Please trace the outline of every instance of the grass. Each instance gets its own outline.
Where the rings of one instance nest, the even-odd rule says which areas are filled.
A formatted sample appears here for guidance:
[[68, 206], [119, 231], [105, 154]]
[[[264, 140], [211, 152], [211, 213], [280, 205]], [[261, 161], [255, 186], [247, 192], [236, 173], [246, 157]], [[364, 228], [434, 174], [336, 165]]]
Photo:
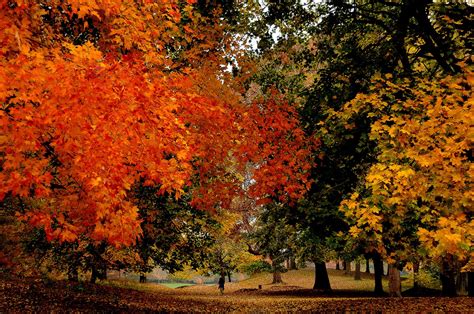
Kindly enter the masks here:
[[179, 288], [190, 286], [192, 286], [195, 284], [179, 283], [160, 283], [160, 285], [162, 285], [166, 287], [174, 289]]
[[[238, 282], [225, 282], [225, 294], [237, 292], [240, 290], [248, 290], [257, 289], [261, 286], [263, 292], [289, 289], [294, 290], [297, 288], [306, 289], [312, 289], [314, 282], [314, 268], [304, 268], [306, 269], [291, 270], [282, 274], [283, 284], [272, 284], [272, 274], [268, 273], [260, 273]], [[149, 283], [141, 284], [135, 281], [120, 279], [116, 279], [103, 282], [100, 284], [143, 291], [164, 293], [165, 294], [174, 294], [178, 292], [171, 289], [179, 288], [179, 294], [183, 295], [204, 296], [215, 296], [218, 292], [217, 284], [213, 285], [176, 283]], [[365, 294], [370, 294], [374, 289], [374, 283], [373, 274], [361, 273], [362, 280], [354, 280], [353, 273], [345, 275], [343, 270], [328, 269], [328, 273], [330, 278], [331, 287], [335, 294], [342, 293], [346, 294], [351, 291], [358, 295]], [[406, 279], [402, 281], [402, 291], [412, 288], [413, 284], [412, 280]], [[384, 277], [382, 281], [385, 291], [388, 291], [388, 279]]]
[[[284, 284], [272, 285], [272, 274], [258, 274], [240, 282], [225, 283], [225, 295], [220, 295], [216, 285], [192, 285], [176, 289], [161, 284], [151, 283], [142, 284], [122, 278], [101, 282], [99, 286], [84, 282], [75, 284], [63, 281], [57, 281], [46, 283], [39, 279], [34, 280], [18, 278], [0, 278], [0, 308], [6, 312], [62, 312], [66, 310], [76, 312], [208, 312], [212, 313], [231, 312], [249, 312], [253, 313], [286, 312], [388, 312], [396, 313], [403, 312], [469, 312], [474, 306], [473, 298], [443, 298], [435, 297], [413, 298], [393, 298], [373, 297], [370, 291], [374, 288], [372, 275], [363, 274], [362, 281], [355, 281], [351, 275], [344, 275], [343, 271], [328, 270], [334, 294], [324, 294], [311, 290], [314, 278], [313, 269], [302, 269], [283, 273]], [[258, 285], [262, 285], [262, 290], [258, 290]]]

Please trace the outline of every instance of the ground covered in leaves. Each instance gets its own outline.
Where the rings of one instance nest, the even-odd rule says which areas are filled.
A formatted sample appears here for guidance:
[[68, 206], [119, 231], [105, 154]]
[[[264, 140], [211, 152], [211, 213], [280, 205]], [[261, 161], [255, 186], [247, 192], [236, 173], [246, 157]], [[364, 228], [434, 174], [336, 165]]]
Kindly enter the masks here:
[[288, 285], [264, 285], [262, 290], [249, 287], [245, 288], [245, 284], [227, 284], [226, 294], [220, 296], [215, 286], [198, 286], [176, 289], [150, 284], [131, 286], [119, 282], [96, 285], [85, 283], [71, 283], [63, 281], [46, 281], [38, 279], [0, 278], [0, 310], [7, 312], [81, 312], [85, 311], [104, 312], [246, 312], [257, 313], [261, 312], [342, 311], [378, 311], [398, 313], [403, 312], [468, 312], [474, 310], [474, 302], [472, 298], [466, 297], [451, 298], [431, 297], [416, 298], [412, 297], [396, 298], [374, 297], [370, 292], [341, 290], [335, 290], [333, 294], [323, 294], [303, 287]]

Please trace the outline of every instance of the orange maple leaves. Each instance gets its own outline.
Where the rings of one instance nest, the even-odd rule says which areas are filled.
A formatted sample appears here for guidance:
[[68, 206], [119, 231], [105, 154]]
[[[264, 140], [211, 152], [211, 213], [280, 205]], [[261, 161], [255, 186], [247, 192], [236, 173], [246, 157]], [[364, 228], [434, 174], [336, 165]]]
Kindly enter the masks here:
[[[7, 194], [17, 195], [25, 199], [31, 209], [23, 215], [31, 224], [44, 227], [49, 237], [71, 242], [83, 236], [93, 240], [106, 240], [113, 245], [130, 245], [141, 232], [137, 209], [127, 194], [137, 180], [144, 179], [146, 184], [160, 186], [160, 191], [180, 195], [186, 187], [193, 186], [196, 205], [206, 208], [226, 205], [216, 200], [230, 199], [242, 189], [242, 181], [234, 179], [250, 162], [256, 165], [254, 194], [259, 197], [276, 194], [283, 199], [300, 197], [305, 188], [309, 155], [294, 109], [284, 103], [264, 102], [248, 106], [224, 97], [220, 99], [210, 92], [199, 87], [198, 72], [204, 69], [198, 62], [203, 54], [199, 49], [201, 45], [210, 48], [220, 27], [202, 28], [203, 19], [194, 13], [191, 6], [180, 7], [173, 1], [146, 1], [139, 5], [134, 1], [51, 1], [46, 7], [33, 1], [0, 2], [0, 25], [5, 30], [1, 36], [0, 101], [2, 105], [0, 112], [0, 199]], [[77, 28], [101, 35], [78, 45], [71, 42]], [[230, 95], [225, 85], [214, 79], [214, 88]], [[195, 37], [199, 43], [183, 47], [182, 42], [193, 42]], [[209, 75], [217, 77], [217, 62]], [[186, 24], [180, 19], [184, 15], [188, 18]]]

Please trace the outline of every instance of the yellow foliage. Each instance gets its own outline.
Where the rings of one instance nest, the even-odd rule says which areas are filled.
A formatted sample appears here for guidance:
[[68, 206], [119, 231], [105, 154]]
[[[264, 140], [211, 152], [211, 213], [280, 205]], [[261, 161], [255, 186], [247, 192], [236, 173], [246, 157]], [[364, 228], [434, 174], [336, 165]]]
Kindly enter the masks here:
[[[341, 209], [354, 224], [349, 231], [352, 236], [363, 239], [384, 251], [384, 245], [391, 236], [402, 230], [402, 222], [416, 211], [420, 214], [420, 223], [417, 233], [412, 237], [418, 237], [430, 256], [435, 258], [450, 254], [455, 255], [458, 259], [467, 261], [472, 252], [474, 225], [471, 218], [474, 205], [472, 179], [474, 173], [472, 164], [468, 157], [473, 148], [474, 133], [473, 94], [473, 65], [464, 65], [464, 72], [455, 76], [449, 76], [439, 80], [417, 79], [395, 83], [378, 79], [377, 86], [370, 95], [361, 94], [345, 105], [341, 111], [331, 113], [344, 126], [357, 115], [364, 114], [372, 120], [370, 139], [376, 142], [379, 153], [377, 161], [369, 170], [365, 178], [365, 187], [370, 193], [368, 197], [362, 198], [355, 194], [341, 203]], [[389, 221], [393, 226], [386, 230], [382, 230], [381, 221]], [[406, 250], [417, 250], [408, 245]], [[387, 95], [393, 95], [388, 104]], [[403, 254], [396, 257], [403, 260]], [[398, 98], [397, 93], [405, 95]]]

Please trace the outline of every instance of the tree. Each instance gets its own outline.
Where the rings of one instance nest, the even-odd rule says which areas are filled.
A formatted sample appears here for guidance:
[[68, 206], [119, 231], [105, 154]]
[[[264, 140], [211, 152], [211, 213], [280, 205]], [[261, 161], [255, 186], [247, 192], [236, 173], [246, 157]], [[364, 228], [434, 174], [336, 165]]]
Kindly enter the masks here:
[[472, 104], [472, 65], [460, 63], [463, 73], [435, 80], [427, 79], [404, 80], [394, 83], [390, 77], [377, 83], [372, 94], [359, 96], [347, 104], [340, 114], [346, 117], [363, 112], [373, 120], [370, 137], [378, 144], [378, 162], [371, 167], [366, 177], [365, 190], [361, 193], [355, 193], [340, 205], [347, 216], [355, 222], [349, 231], [353, 236], [371, 241], [371, 245], [396, 268], [400, 268], [415, 256], [426, 256], [439, 260], [443, 268], [443, 292], [453, 293], [455, 273], [472, 258], [472, 219], [469, 213], [472, 202], [471, 192], [472, 188], [470, 142], [472, 118], [470, 113]]
[[292, 243], [294, 238], [295, 232], [294, 228], [290, 225], [285, 217], [285, 213], [287, 209], [282, 203], [271, 203], [262, 207], [257, 219], [253, 232], [249, 234], [251, 251], [266, 258], [272, 266], [273, 279], [272, 283], [274, 284], [283, 282], [281, 275], [286, 270], [282, 264], [289, 256], [294, 248]]
[[140, 273], [140, 282], [146, 282], [146, 274], [158, 267], [171, 273], [182, 270], [187, 265], [194, 269], [203, 268], [209, 255], [209, 247], [215, 243], [214, 235], [219, 224], [212, 218], [208, 212], [198, 210], [189, 205], [188, 195], [177, 200], [171, 195], [157, 195], [158, 188], [144, 186], [138, 182], [134, 188], [133, 202], [139, 209], [139, 215], [141, 222], [142, 233], [134, 245], [127, 249], [138, 257], [135, 261], [125, 267]]
[[231, 282], [231, 276], [234, 271], [256, 260], [255, 256], [248, 252], [244, 234], [238, 225], [242, 218], [240, 213], [236, 212], [232, 212], [220, 211], [216, 218], [220, 224], [220, 228], [213, 233], [214, 243], [209, 249], [205, 265], [202, 270], [207, 273], [218, 274], [222, 277], [227, 276], [229, 282]]
[[[0, 200], [10, 193], [26, 200], [37, 200], [35, 207], [19, 213], [31, 224], [45, 229], [47, 239], [71, 242], [83, 239], [97, 243], [104, 241], [115, 246], [131, 245], [142, 233], [138, 207], [130, 201], [131, 188], [142, 179], [145, 186], [158, 186], [160, 194], [170, 194], [178, 198], [191, 185], [194, 204], [202, 209], [214, 210], [225, 203], [217, 202], [214, 191], [225, 190], [231, 195], [239, 191], [240, 182], [227, 173], [250, 162], [261, 165], [255, 172], [259, 182], [255, 186], [256, 194], [274, 195], [288, 184], [288, 189], [278, 195], [283, 199], [298, 197], [306, 190], [305, 164], [307, 159], [303, 136], [293, 127], [298, 120], [292, 116], [292, 108], [272, 101], [247, 105], [230, 99], [237, 99], [235, 90], [221, 80], [220, 66], [225, 58], [227, 44], [218, 10], [213, 14], [191, 1], [152, 1], [140, 2], [123, 0], [115, 3], [63, 1], [37, 2], [0, 1], [1, 50], [0, 91], [2, 135], [0, 139], [1, 173]], [[267, 180], [263, 174], [293, 162], [280, 171], [280, 175]], [[273, 146], [262, 149], [264, 142], [256, 137], [271, 141]], [[221, 100], [216, 90], [228, 96]], [[265, 121], [274, 128], [261, 127]]]

